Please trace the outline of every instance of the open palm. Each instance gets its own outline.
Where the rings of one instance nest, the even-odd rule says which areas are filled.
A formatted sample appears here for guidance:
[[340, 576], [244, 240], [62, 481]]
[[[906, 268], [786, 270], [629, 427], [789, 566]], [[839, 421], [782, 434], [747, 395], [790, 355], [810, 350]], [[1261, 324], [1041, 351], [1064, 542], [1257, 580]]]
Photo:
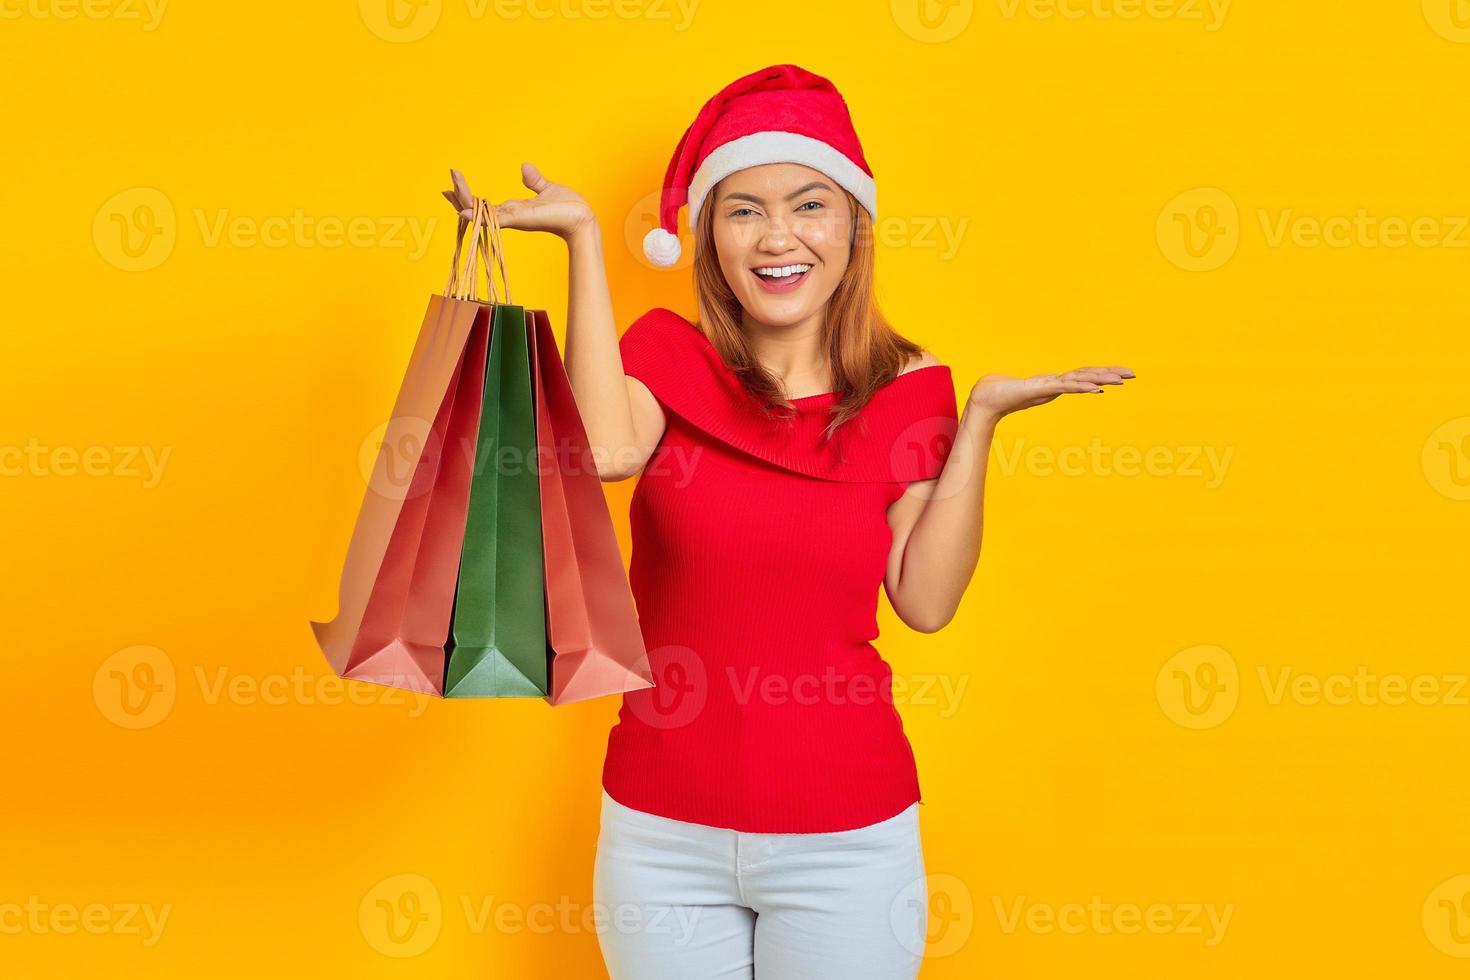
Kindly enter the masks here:
[[496, 216], [501, 227], [531, 231], [545, 231], [567, 238], [580, 228], [594, 220], [594, 212], [588, 203], [576, 192], [567, 186], [548, 181], [532, 163], [522, 163], [522, 182], [537, 195], [529, 199], [510, 199], [496, 206]]
[[1103, 385], [1122, 384], [1124, 380], [1136, 376], [1129, 368], [1121, 366], [1083, 367], [1058, 375], [1039, 375], [1026, 378], [1018, 378], [1001, 374], [988, 374], [979, 379], [970, 394], [969, 403], [974, 409], [997, 419], [1020, 410], [1045, 404], [1066, 393], [1103, 393]]

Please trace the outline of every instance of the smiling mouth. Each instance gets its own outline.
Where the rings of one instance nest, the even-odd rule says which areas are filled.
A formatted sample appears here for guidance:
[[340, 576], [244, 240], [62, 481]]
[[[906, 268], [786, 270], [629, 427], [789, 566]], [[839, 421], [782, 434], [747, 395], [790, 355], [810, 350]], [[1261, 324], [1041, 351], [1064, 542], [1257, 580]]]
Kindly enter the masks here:
[[806, 263], [795, 263], [783, 266], [765, 266], [752, 269], [752, 273], [766, 290], [774, 292], [782, 292], [796, 288], [806, 277], [814, 266]]

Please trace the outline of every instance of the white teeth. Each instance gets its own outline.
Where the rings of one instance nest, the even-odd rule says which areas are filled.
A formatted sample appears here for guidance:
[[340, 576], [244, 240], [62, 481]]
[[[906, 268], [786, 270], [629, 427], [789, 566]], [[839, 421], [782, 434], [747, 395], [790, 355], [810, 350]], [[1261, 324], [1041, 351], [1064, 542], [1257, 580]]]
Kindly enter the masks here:
[[808, 271], [813, 267], [807, 264], [799, 264], [783, 267], [772, 267], [760, 268], [753, 270], [759, 275], [776, 278], [783, 278]]

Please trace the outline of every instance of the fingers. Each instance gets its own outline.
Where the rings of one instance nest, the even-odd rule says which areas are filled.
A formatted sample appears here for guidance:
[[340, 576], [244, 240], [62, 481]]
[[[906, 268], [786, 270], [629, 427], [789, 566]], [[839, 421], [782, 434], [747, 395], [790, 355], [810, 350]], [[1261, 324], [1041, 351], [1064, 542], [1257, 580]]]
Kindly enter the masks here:
[[1101, 393], [1104, 389], [1098, 384], [1090, 380], [1075, 376], [1080, 372], [1069, 372], [1065, 375], [1040, 375], [1031, 379], [1047, 396], [1054, 397], [1060, 394], [1069, 393], [1089, 393], [1094, 392]]
[[1126, 380], [1134, 377], [1133, 372], [1125, 367], [1082, 367], [1066, 373], [1060, 376], [1067, 379], [1083, 380], [1096, 384], [1121, 384]]
[[534, 165], [525, 161], [522, 165], [522, 179], [525, 186], [538, 194], [550, 186], [550, 182], [546, 179]]
[[522, 225], [520, 220], [524, 215], [526, 201], [519, 199], [513, 199], [494, 206], [497, 224], [502, 228], [515, 229], [521, 229]]

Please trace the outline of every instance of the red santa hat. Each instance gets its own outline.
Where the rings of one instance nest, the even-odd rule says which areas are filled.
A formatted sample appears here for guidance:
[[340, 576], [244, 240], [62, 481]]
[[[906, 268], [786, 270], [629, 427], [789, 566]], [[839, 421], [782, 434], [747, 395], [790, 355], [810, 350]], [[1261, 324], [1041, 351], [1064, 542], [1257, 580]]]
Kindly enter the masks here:
[[707, 194], [723, 178], [745, 168], [774, 163], [798, 163], [822, 172], [850, 192], [876, 221], [876, 195], [874, 177], [865, 159], [845, 101], [830, 81], [794, 65], [784, 64], [765, 68], [734, 81], [705, 104], [676, 147], [665, 176], [659, 211], [659, 226], [644, 236], [644, 252], [657, 266], [674, 266], [682, 251], [677, 235], [679, 207], [688, 202], [692, 228]]

